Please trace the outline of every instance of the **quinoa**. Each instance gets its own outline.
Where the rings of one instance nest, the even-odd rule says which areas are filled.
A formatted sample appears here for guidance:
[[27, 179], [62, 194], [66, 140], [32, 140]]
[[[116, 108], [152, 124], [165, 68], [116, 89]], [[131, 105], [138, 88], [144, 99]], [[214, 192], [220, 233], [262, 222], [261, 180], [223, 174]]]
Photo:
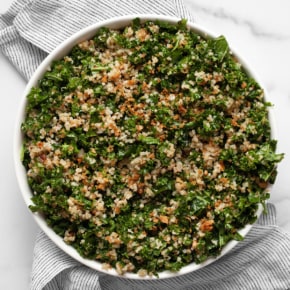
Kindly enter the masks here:
[[142, 24], [138, 18], [130, 25], [118, 31], [102, 27], [94, 37], [75, 46], [67, 56], [54, 62], [39, 82], [29, 93], [26, 116], [22, 126], [24, 137], [22, 159], [27, 172], [28, 181], [33, 193], [31, 210], [42, 214], [51, 228], [84, 257], [103, 263], [103, 269], [115, 268], [119, 274], [134, 272], [142, 276], [155, 275], [164, 270], [176, 271], [190, 263], [200, 263], [211, 257], [216, 257], [230, 240], [242, 240], [238, 230], [255, 221], [258, 204], [264, 205], [269, 196], [267, 186], [275, 180], [277, 163], [281, 161], [283, 154], [275, 154], [276, 141], [271, 139], [268, 112], [269, 103], [265, 102], [262, 89], [257, 82], [246, 73], [229, 49], [226, 39], [222, 36], [214, 39], [205, 39], [187, 28], [185, 19], [174, 25], [163, 22], [148, 21]]

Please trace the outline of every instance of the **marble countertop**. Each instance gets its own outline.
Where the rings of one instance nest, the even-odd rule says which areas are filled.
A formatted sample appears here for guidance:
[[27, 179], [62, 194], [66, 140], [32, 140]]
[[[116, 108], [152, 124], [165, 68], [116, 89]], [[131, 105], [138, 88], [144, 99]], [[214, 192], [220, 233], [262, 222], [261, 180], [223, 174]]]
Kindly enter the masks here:
[[[245, 0], [241, 1], [221, 0], [183, 0], [194, 16], [194, 21], [217, 34], [225, 35], [230, 45], [238, 51], [248, 62], [258, 75], [264, 88], [268, 91], [270, 100], [274, 105], [274, 113], [278, 142], [278, 151], [287, 154], [278, 169], [279, 173], [272, 190], [270, 201], [275, 204], [277, 211], [277, 217], [278, 225], [284, 229], [290, 232], [290, 179], [288, 175], [290, 171], [290, 136], [289, 132], [290, 116], [290, 75], [289, 71], [290, 65], [290, 19], [289, 15], [290, 5], [289, 0], [265, 1], [257, 1]], [[1, 243], [0, 252], [0, 289], [10, 290], [29, 289], [29, 284], [33, 255], [34, 241], [38, 228], [24, 203], [17, 184], [13, 166], [12, 148], [14, 124], [18, 105], [17, 101], [21, 96], [25, 86], [25, 82], [1, 53], [0, 56], [1, 111], [0, 118], [1, 142], [0, 161], [0, 191], [1, 195], [0, 212]], [[1, 0], [0, 13], [4, 13], [14, 0]]]

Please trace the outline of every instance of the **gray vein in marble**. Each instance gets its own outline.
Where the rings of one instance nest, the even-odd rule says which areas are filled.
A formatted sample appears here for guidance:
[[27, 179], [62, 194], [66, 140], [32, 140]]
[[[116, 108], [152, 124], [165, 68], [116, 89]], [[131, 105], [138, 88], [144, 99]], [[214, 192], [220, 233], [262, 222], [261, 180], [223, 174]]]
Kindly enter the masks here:
[[206, 14], [219, 19], [226, 20], [238, 25], [242, 25], [248, 27], [254, 36], [262, 38], [265, 38], [275, 40], [288, 40], [290, 39], [290, 35], [282, 35], [277, 33], [267, 32], [260, 29], [253, 23], [250, 21], [243, 19], [241, 19], [227, 12], [222, 8], [216, 9], [211, 9], [207, 7], [203, 7], [199, 5], [193, 3], [189, 1], [186, 1], [186, 5], [188, 5], [191, 9], [194, 16], [194, 13], [199, 11]]

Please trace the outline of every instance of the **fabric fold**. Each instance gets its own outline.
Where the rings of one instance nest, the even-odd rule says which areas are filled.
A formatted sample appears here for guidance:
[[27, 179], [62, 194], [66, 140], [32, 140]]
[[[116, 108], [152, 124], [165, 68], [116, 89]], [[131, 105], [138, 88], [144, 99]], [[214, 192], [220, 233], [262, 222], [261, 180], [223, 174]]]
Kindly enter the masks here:
[[275, 220], [273, 214], [275, 214], [275, 208], [272, 204], [268, 204], [267, 209], [268, 215], [262, 214], [258, 220], [247, 235], [244, 241], [241, 242], [228, 253], [209, 265], [194, 272], [174, 278], [149, 280], [136, 280], [113, 277], [103, 273], [98, 272], [82, 265], [68, 256], [53, 244], [42, 231], [37, 238], [34, 253], [34, 260], [32, 274], [32, 289], [38, 290], [42, 289], [47, 290], [54, 289], [81, 289], [73, 285], [92, 285], [91, 287], [82, 289], [96, 289], [109, 290], [114, 289], [143, 290], [147, 289], [166, 290], [177, 290], [190, 289], [205, 290], [212, 289], [216, 290], [233, 289], [288, 289], [290, 285], [290, 234], [285, 232], [275, 225]]
[[145, 1], [139, 0], [114, 0], [110, 1], [102, 0], [97, 1], [91, 0], [30, 0], [16, 0], [8, 11], [4, 14], [0, 15], [0, 50], [12, 63], [24, 78], [28, 80], [41, 62], [54, 48], [74, 33], [96, 22], [122, 15], [137, 14], [160, 14], [164, 15], [175, 16], [192, 20], [192, 15], [184, 6], [181, 0], [159, 1], [149, 0]]

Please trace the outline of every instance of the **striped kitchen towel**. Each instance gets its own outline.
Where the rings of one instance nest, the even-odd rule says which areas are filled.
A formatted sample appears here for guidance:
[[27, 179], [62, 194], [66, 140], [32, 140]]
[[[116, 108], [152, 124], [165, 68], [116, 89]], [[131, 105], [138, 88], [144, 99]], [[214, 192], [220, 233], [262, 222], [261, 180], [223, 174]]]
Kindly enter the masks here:
[[26, 80], [29, 78], [46, 55], [54, 49], [60, 43], [74, 33], [85, 27], [97, 22], [117, 16], [133, 14], [161, 14], [171, 16], [177, 16], [192, 20], [190, 12], [186, 9], [181, 0], [161, 0], [157, 1], [153, 0], [90, 0], [16, 0], [7, 12], [0, 16], [0, 49], [18, 70]]
[[[31, 278], [31, 290], [77, 289], [82, 290], [99, 289], [122, 290], [131, 289], [137, 290], [154, 289], [158, 290], [183, 289], [231, 289], [258, 289], [265, 290], [290, 288], [290, 234], [276, 226], [275, 213], [275, 208], [272, 204], [268, 204], [268, 214], [260, 217], [244, 240], [231, 251], [217, 261], [197, 271], [175, 278], [140, 281], [113, 277], [93, 270], [82, 265], [67, 255], [52, 243], [43, 232], [39, 233], [36, 240]], [[70, 35], [82, 28], [95, 22], [115, 16], [138, 13], [148, 13], [172, 15], [192, 20], [192, 16], [180, 0], [95, 0], [16, 0], [6, 14], [0, 15], [0, 49], [25, 79], [29, 79], [36, 68], [49, 52]]]
[[73, 289], [88, 290], [92, 289], [113, 290], [144, 290], [148, 289], [153, 290], [228, 290], [242, 289], [253, 290], [283, 290], [290, 289], [290, 234], [285, 232], [280, 228], [275, 225], [276, 221], [275, 207], [271, 204], [267, 204], [268, 214], [260, 216], [259, 220], [255, 224], [244, 240], [239, 244], [230, 252], [213, 263], [197, 271], [175, 278], [171, 278], [159, 280], [133, 280], [113, 277], [93, 270], [81, 265], [59, 249], [47, 238], [43, 232], [40, 232], [37, 237], [34, 253], [34, 259], [32, 275], [32, 289], [40, 290]]

